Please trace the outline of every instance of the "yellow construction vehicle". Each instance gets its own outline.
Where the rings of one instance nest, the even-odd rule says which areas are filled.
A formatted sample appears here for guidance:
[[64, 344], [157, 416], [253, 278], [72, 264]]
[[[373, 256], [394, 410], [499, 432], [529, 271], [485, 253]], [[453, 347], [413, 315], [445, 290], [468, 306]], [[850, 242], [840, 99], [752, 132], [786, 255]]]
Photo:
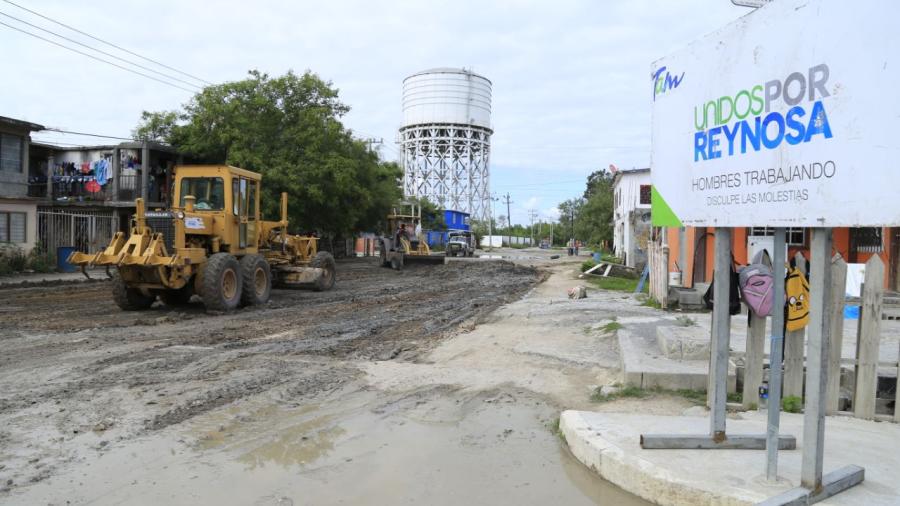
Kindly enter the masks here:
[[445, 262], [445, 255], [433, 255], [421, 230], [421, 206], [413, 202], [404, 202], [394, 207], [387, 217], [388, 234], [380, 238], [380, 250], [381, 266], [390, 267], [400, 271], [406, 263], [420, 263], [441, 264]]
[[330, 253], [317, 251], [317, 237], [288, 235], [287, 194], [281, 193], [281, 220], [262, 221], [260, 214], [261, 174], [229, 166], [197, 165], [175, 167], [172, 209], [147, 211], [142, 199], [137, 200], [130, 236], [118, 231], [104, 250], [93, 254], [74, 252], [67, 262], [83, 267], [104, 266], [117, 268], [112, 277], [114, 301], [124, 310], [148, 309], [158, 298], [165, 304], [174, 306], [187, 303], [195, 293], [199, 295], [206, 307], [211, 310], [228, 311], [240, 305], [262, 304], [269, 300], [272, 284], [293, 287], [311, 288], [318, 291], [330, 289], [335, 281], [335, 262]]

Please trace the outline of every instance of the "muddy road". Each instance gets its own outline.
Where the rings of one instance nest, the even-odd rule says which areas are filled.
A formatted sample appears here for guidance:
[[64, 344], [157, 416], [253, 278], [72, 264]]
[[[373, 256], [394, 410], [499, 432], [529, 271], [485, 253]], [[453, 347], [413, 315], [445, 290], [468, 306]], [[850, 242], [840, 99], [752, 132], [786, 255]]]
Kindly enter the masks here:
[[175, 425], [239, 399], [277, 390], [280, 402], [296, 406], [340, 390], [360, 374], [355, 361], [414, 361], [451, 333], [475, 322], [501, 304], [518, 299], [543, 277], [539, 270], [504, 262], [411, 266], [400, 272], [379, 268], [370, 259], [339, 262], [337, 286], [327, 293], [275, 289], [269, 305], [247, 308], [228, 314], [207, 314], [199, 302], [175, 309], [158, 304], [146, 312], [121, 312], [112, 302], [108, 282], [71, 285], [0, 289], [0, 387], [0, 501], [15, 491], [51, 477], [58, 470], [83, 460], [85, 446], [99, 449]]

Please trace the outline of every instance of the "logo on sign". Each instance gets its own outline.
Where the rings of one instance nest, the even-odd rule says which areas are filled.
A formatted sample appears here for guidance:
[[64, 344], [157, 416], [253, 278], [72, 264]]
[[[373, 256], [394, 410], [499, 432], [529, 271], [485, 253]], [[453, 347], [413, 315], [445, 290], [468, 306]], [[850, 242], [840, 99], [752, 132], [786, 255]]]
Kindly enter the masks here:
[[653, 98], [655, 102], [657, 95], [665, 94], [668, 91], [673, 90], [679, 86], [683, 80], [685, 73], [683, 72], [679, 75], [674, 75], [667, 71], [667, 67], [664, 66], [655, 71], [652, 77], [653, 81]]

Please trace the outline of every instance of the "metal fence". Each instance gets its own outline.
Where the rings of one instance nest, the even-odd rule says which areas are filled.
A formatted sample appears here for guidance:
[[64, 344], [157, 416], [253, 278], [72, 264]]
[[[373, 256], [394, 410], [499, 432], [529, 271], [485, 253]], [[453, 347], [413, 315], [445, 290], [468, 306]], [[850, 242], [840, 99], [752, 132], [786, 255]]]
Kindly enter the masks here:
[[95, 252], [107, 246], [112, 237], [119, 228], [119, 218], [114, 210], [77, 210], [46, 208], [38, 208], [38, 236], [39, 246], [42, 251], [55, 254], [58, 247], [73, 247], [80, 251], [87, 252]]

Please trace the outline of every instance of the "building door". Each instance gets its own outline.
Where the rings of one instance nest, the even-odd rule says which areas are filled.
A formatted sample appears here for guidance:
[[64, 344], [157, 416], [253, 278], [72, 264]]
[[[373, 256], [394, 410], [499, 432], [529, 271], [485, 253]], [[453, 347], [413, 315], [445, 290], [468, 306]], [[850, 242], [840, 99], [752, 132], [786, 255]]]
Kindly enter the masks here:
[[695, 245], [693, 263], [692, 281], [695, 283], [702, 283], [706, 282], [706, 267], [707, 243], [708, 235], [705, 228], [699, 228], [695, 230]]

